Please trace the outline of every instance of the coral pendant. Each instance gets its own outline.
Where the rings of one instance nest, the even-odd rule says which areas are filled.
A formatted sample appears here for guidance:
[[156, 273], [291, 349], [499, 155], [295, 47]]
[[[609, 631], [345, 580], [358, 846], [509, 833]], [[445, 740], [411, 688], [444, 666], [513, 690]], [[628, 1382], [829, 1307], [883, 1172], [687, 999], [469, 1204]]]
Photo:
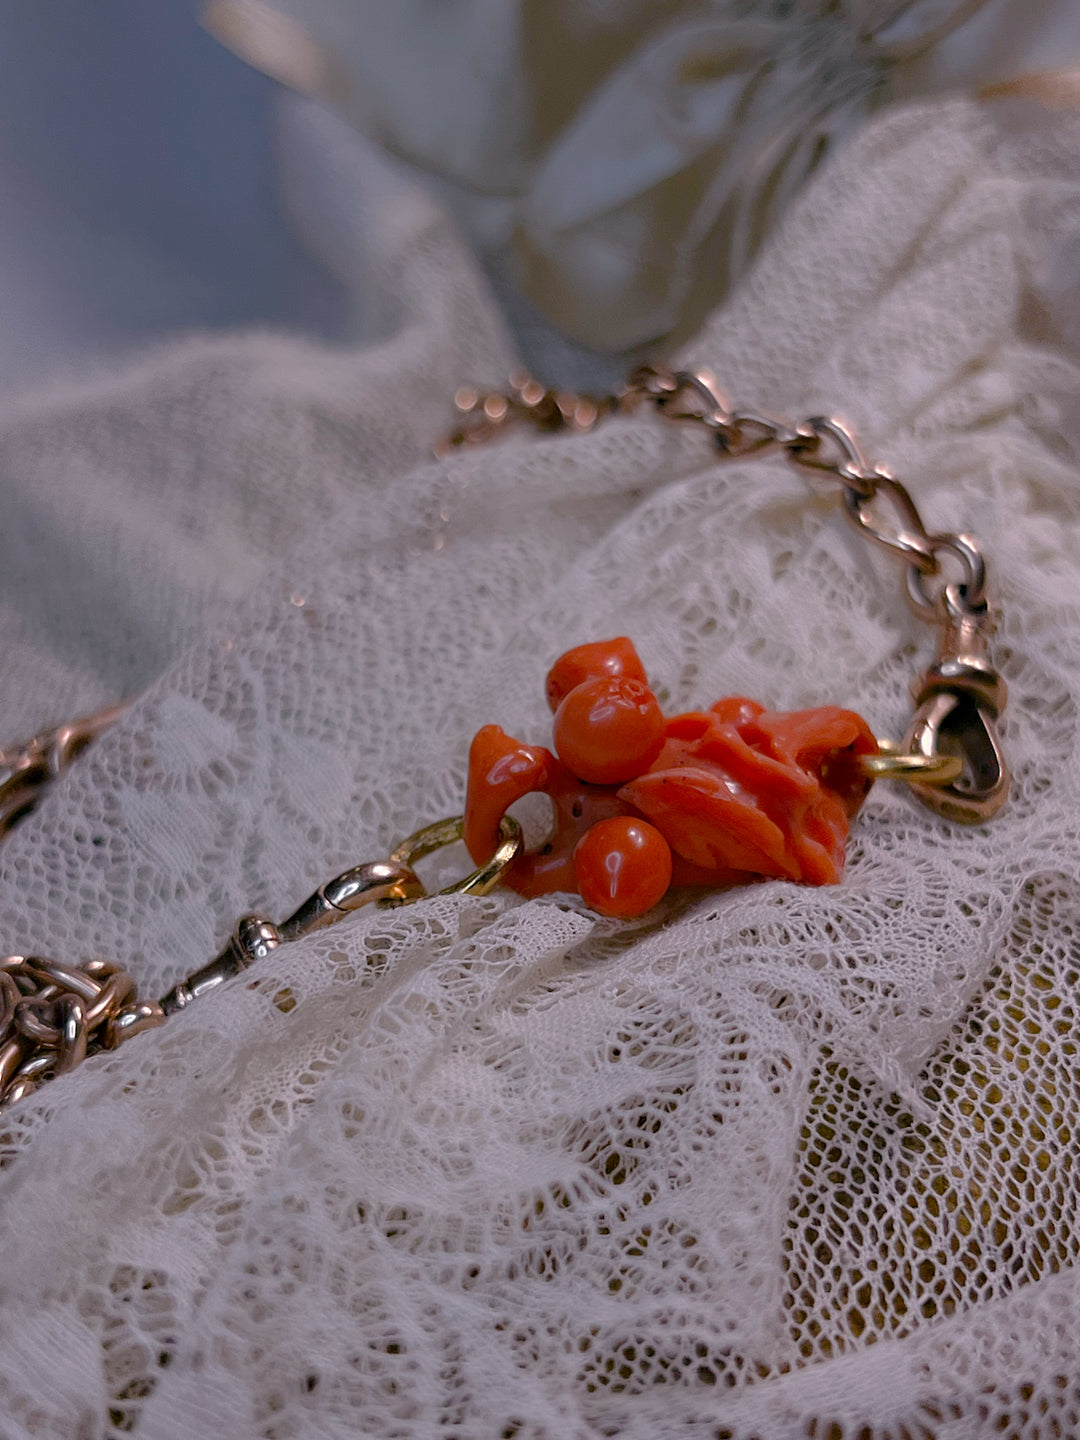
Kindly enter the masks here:
[[577, 891], [591, 908], [606, 915], [628, 918], [642, 914], [661, 900], [670, 885], [726, 886], [761, 878], [781, 878], [809, 884], [831, 884], [841, 879], [849, 824], [870, 788], [857, 757], [877, 754], [877, 742], [864, 720], [850, 711], [831, 706], [796, 712], [772, 712], [742, 697], [723, 698], [705, 710], [664, 718], [631, 641], [622, 637], [572, 648], [555, 663], [546, 679], [555, 751], [517, 741], [492, 724], [479, 730], [470, 749], [464, 835], [472, 860], [481, 865], [495, 852], [502, 816], [513, 803], [532, 791], [549, 795], [554, 808], [554, 831], [541, 850], [521, 856], [508, 873], [506, 882], [528, 898], [553, 891]]

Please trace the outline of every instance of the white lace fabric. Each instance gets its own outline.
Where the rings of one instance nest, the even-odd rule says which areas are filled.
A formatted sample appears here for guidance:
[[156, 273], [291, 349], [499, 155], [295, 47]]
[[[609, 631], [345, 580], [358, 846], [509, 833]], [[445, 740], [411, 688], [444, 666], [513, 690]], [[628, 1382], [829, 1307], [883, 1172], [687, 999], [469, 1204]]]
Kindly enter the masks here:
[[[1080, 1431], [1076, 1044], [1080, 908], [1076, 691], [1080, 594], [1075, 339], [1059, 243], [1080, 213], [1075, 119], [1007, 142], [962, 103], [882, 116], [801, 195], [746, 282], [692, 348], [740, 401], [791, 416], [837, 410], [910, 486], [934, 527], [975, 531], [993, 563], [1015, 795], [992, 825], [958, 830], [879, 785], [855, 825], [844, 883], [820, 890], [777, 883], [684, 898], [632, 925], [599, 920], [569, 897], [436, 898], [396, 912], [366, 911], [289, 947], [155, 1031], [47, 1086], [3, 1117], [0, 1405], [4, 1437], [586, 1437], [1050, 1437]], [[626, 632], [672, 710], [743, 692], [778, 708], [837, 702], [861, 710], [880, 734], [903, 732], [908, 678], [929, 658], [932, 637], [902, 610], [899, 575], [848, 532], [834, 502], [778, 461], [717, 465], [702, 438], [642, 415], [578, 439], [521, 437], [440, 463], [423, 458], [457, 383], [497, 381], [512, 361], [488, 298], [435, 208], [389, 181], [356, 241], [385, 298], [380, 337], [362, 352], [332, 353], [276, 336], [197, 342], [8, 413], [0, 431], [7, 494], [2, 603], [5, 735], [135, 689], [141, 698], [0, 850], [4, 948], [75, 960], [122, 959], [152, 996], [210, 957], [245, 910], [283, 917], [320, 881], [459, 806], [470, 734], [490, 720], [534, 742], [546, 739], [545, 669], [569, 644]]]

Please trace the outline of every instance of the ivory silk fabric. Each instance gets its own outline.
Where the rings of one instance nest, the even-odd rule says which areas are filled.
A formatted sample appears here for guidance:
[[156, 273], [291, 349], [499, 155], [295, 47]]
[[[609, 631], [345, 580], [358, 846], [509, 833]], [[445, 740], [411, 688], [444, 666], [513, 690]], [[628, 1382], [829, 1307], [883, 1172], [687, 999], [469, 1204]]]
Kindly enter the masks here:
[[[881, 115], [820, 172], [686, 358], [709, 365], [738, 400], [790, 416], [838, 410], [911, 487], [932, 526], [975, 531], [992, 559], [1016, 793], [993, 825], [961, 831], [879, 786], [856, 824], [844, 883], [824, 890], [777, 883], [680, 899], [634, 925], [596, 919], [571, 897], [436, 898], [393, 913], [371, 909], [291, 946], [154, 1032], [46, 1087], [0, 1120], [0, 1435], [8, 1437], [312, 1437], [821, 1440], [1066, 1436], [1080, 1434], [1078, 1143], [1080, 520], [1076, 272], [1080, 127], [1074, 117], [1006, 134], [965, 103]], [[521, 437], [440, 463], [427, 458], [456, 384], [498, 381], [514, 361], [485, 288], [434, 203], [358, 155], [328, 177], [340, 198], [338, 245], [365, 278], [370, 345], [336, 352], [273, 334], [193, 341], [6, 411], [0, 426], [2, 734], [12, 736], [125, 693], [137, 702], [0, 849], [3, 947], [77, 961], [101, 954], [125, 961], [151, 996], [212, 956], [245, 910], [284, 916], [321, 881], [460, 805], [468, 738], [482, 722], [545, 740], [544, 668], [571, 643], [628, 632], [671, 709], [747, 692], [776, 707], [847, 703], [888, 736], [904, 731], [907, 679], [927, 661], [932, 637], [902, 610], [898, 572], [851, 536], [833, 499], [777, 460], [718, 465], [703, 438], [647, 416], [610, 422], [584, 439]]]
[[924, 94], [978, 94], [989, 88], [1039, 86], [1080, 97], [1080, 18], [1073, 0], [675, 0], [650, 5], [638, 0], [373, 0], [204, 0], [204, 23], [238, 53], [291, 86], [323, 97], [374, 140], [438, 180], [523, 319], [530, 315], [517, 290], [565, 335], [604, 353], [686, 338], [738, 280], [789, 201], [822, 160], [884, 104]]

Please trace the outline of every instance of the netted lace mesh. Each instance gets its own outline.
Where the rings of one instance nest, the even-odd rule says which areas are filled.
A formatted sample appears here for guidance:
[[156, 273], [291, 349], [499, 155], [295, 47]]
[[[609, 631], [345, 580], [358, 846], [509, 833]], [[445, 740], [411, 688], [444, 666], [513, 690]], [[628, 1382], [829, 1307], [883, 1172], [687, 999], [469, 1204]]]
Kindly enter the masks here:
[[[879, 785], [856, 825], [843, 885], [811, 890], [780, 883], [673, 899], [638, 923], [598, 920], [572, 898], [437, 898], [394, 913], [369, 910], [291, 946], [154, 1032], [46, 1087], [2, 1119], [0, 1432], [6, 1437], [435, 1437], [935, 1440], [1080, 1434], [1080, 1289], [1076, 1286], [1080, 845], [1077, 713], [1080, 509], [1076, 476], [1076, 315], [1061, 298], [1063, 240], [1080, 215], [1076, 120], [1006, 137], [963, 104], [901, 111], [875, 122], [802, 196], [747, 283], [692, 348], [742, 401], [791, 416], [838, 410], [910, 485], [933, 526], [974, 530], [992, 557], [1016, 794], [992, 825], [960, 831]], [[361, 352], [332, 353], [279, 337], [192, 341], [128, 371], [9, 410], [0, 433], [6, 500], [0, 571], [4, 734], [128, 691], [141, 698], [0, 851], [4, 948], [67, 958], [118, 957], [153, 995], [211, 956], [247, 909], [282, 917], [320, 881], [460, 805], [467, 741], [482, 722], [545, 741], [544, 671], [569, 644], [627, 632], [672, 709], [746, 692], [777, 708], [836, 702], [862, 710], [880, 734], [903, 732], [908, 678], [927, 660], [932, 638], [901, 607], [899, 575], [848, 532], [831, 496], [776, 461], [716, 465], [703, 438], [642, 415], [575, 440], [523, 438], [440, 463], [423, 459], [458, 382], [497, 380], [512, 361], [489, 301], [437, 209], [385, 175], [354, 242], [384, 296], [382, 336]]]

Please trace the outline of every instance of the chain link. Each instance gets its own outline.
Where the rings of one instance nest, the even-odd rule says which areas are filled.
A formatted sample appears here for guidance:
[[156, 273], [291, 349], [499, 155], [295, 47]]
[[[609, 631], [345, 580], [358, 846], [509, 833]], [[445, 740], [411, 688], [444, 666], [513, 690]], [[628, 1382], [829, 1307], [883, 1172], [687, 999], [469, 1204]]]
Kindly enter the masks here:
[[457, 449], [484, 443], [515, 424], [524, 424], [544, 432], [566, 431], [584, 433], [595, 427], [599, 420], [624, 408], [622, 395], [597, 396], [547, 388], [525, 373], [510, 376], [509, 387], [505, 392], [482, 392], [468, 386], [459, 388], [454, 397], [454, 405], [460, 416], [459, 422], [435, 448], [436, 457], [442, 458]]
[[43, 1079], [69, 1071], [91, 1052], [113, 1048], [123, 1040], [163, 1022], [164, 1013], [160, 1005], [135, 1001], [136, 982], [128, 972], [99, 959], [78, 968], [37, 957], [13, 955], [0, 959], [0, 1104], [7, 1104], [32, 1092]]
[[44, 791], [82, 752], [96, 737], [122, 714], [126, 707], [121, 703], [94, 714], [42, 732], [28, 740], [0, 749], [0, 837], [31, 811]]

